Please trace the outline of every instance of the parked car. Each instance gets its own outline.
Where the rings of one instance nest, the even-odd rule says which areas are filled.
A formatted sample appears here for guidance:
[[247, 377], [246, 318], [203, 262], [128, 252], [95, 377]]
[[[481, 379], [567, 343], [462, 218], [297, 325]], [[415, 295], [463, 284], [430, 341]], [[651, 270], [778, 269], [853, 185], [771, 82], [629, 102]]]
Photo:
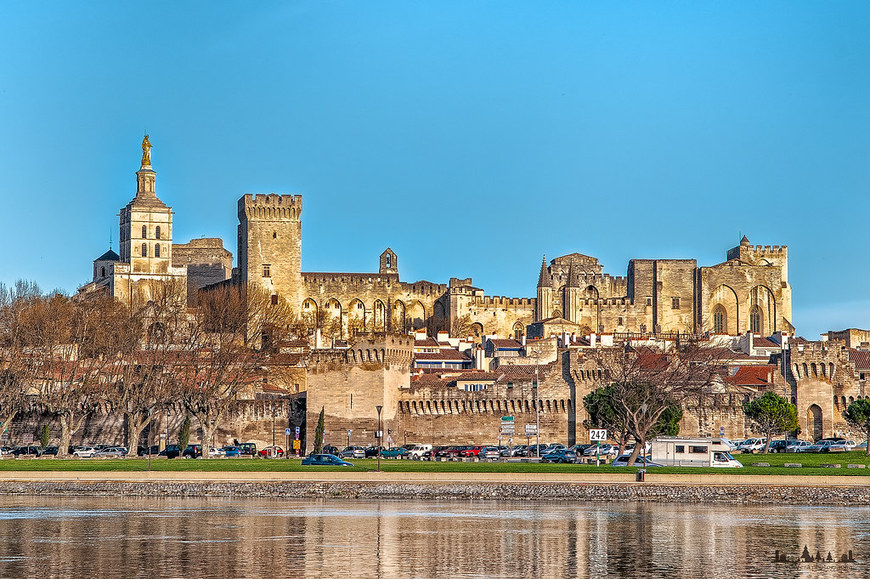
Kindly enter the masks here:
[[796, 453], [803, 452], [804, 449], [812, 445], [812, 443], [802, 440], [795, 440], [790, 442], [786, 447], [785, 452], [790, 453]]
[[249, 456], [257, 456], [257, 448], [255, 443], [247, 443], [241, 443], [236, 445], [242, 455]]
[[543, 444], [539, 445], [532, 445], [528, 446], [528, 450], [527, 455], [530, 457], [534, 457], [538, 456], [538, 449], [540, 446], [540, 454], [542, 457], [545, 453], [548, 445]]
[[209, 458], [220, 458], [224, 457], [224, 452], [222, 448], [211, 447], [208, 454]]
[[242, 456], [240, 450], [235, 446], [226, 446], [221, 449], [225, 458], [238, 458]]
[[335, 446], [331, 445], [324, 445], [321, 449], [321, 454], [329, 454], [336, 455], [336, 457], [339, 453], [339, 449]]
[[800, 452], [809, 453], [845, 452], [847, 449], [845, 441], [839, 441], [824, 439], [810, 445], [802, 448]]
[[562, 450], [568, 448], [564, 444], [558, 443], [549, 443], [542, 451], [542, 453], [549, 453], [554, 452], [558, 450]]
[[[635, 461], [634, 466], [646, 468], [647, 467], [661, 467], [661, 464], [653, 462], [645, 457], [641, 456], [637, 456]], [[626, 467], [631, 454], [623, 454], [613, 460], [610, 466], [619, 467]]]
[[750, 438], [743, 441], [739, 446], [738, 444], [737, 450], [742, 453], [752, 453], [760, 451], [764, 448], [767, 439], [761, 438]]
[[41, 447], [37, 446], [22, 446], [14, 449], [12, 453], [15, 457], [22, 456], [29, 456], [38, 457], [42, 455], [42, 451]]
[[565, 448], [544, 454], [541, 458], [541, 462], [552, 463], [577, 463], [577, 455], [575, 451]]
[[57, 446], [48, 446], [43, 449], [43, 456], [57, 456], [59, 449]]
[[202, 446], [199, 444], [189, 444], [184, 450], [182, 454], [182, 458], [202, 458]]
[[12, 455], [14, 448], [10, 447], [2, 446], [4, 447], [0, 447], [0, 456], [5, 456]]
[[462, 457], [477, 457], [483, 446], [479, 445], [475, 446], [467, 447], [460, 451], [459, 455]]
[[524, 457], [528, 455], [528, 445], [516, 445], [510, 449], [510, 457]]
[[467, 447], [456, 444], [455, 446], [444, 447], [436, 452], [436, 457], [447, 458], [454, 458], [458, 457], [461, 451]]
[[417, 444], [412, 447], [409, 451], [409, 456], [411, 459], [418, 460], [422, 459], [424, 454], [425, 454], [432, 450], [432, 444]]
[[379, 452], [382, 452], [386, 447], [370, 446], [365, 448], [365, 454], [364, 458], [376, 458]]
[[341, 458], [365, 458], [366, 453], [364, 447], [354, 446], [348, 446], [337, 455]]
[[120, 446], [115, 446], [113, 447], [104, 448], [99, 450], [94, 453], [94, 458], [124, 458], [127, 454], [127, 448]]
[[616, 456], [619, 451], [618, 447], [614, 445], [605, 443], [598, 446], [591, 446], [584, 451], [583, 455], [586, 457], [595, 457], [597, 454], [603, 457]]
[[[137, 452], [138, 456], [145, 456], [149, 455], [149, 447], [143, 446], [137, 446]], [[152, 445], [150, 448], [150, 455], [158, 455], [160, 451], [158, 445]]]
[[178, 445], [173, 444], [171, 445], [167, 445], [164, 450], [159, 452], [157, 456], [164, 456], [170, 459], [180, 457], [182, 452]]
[[477, 455], [479, 459], [490, 460], [496, 460], [500, 458], [500, 452], [497, 446], [486, 446], [481, 448]]
[[307, 466], [348, 466], [353, 467], [352, 463], [343, 460], [335, 455], [329, 454], [315, 454], [302, 459], [302, 465]]
[[262, 458], [281, 458], [284, 456], [285, 452], [281, 446], [275, 445], [274, 446], [270, 445], [265, 447], [259, 451], [258, 456]]
[[97, 451], [92, 447], [76, 447], [72, 454], [76, 457], [81, 458], [92, 458]]
[[393, 447], [393, 448], [382, 450], [381, 456], [385, 458], [399, 458], [408, 456], [409, 452], [408, 450], [402, 447]]

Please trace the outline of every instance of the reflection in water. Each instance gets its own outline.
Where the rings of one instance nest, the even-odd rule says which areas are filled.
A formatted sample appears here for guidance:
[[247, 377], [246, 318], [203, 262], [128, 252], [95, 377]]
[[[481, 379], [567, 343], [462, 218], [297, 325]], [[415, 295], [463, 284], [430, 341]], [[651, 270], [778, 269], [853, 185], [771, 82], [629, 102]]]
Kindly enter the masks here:
[[[720, 577], [850, 577], [870, 575], [869, 509], [847, 508], [705, 506], [628, 503], [607, 504], [476, 502], [272, 500], [1, 497], [0, 502], [0, 577], [221, 577], [467, 577]], [[852, 549], [858, 562], [844, 565], [773, 563], [775, 550], [796, 558], [805, 546], [835, 556]]]

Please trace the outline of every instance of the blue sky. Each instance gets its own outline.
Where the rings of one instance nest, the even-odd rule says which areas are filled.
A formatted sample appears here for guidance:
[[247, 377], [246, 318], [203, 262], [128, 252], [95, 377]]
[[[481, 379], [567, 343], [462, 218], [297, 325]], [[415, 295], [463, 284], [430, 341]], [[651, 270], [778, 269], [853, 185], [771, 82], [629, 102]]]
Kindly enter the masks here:
[[870, 278], [864, 237], [870, 200], [870, 4], [863, 2], [467, 2], [40, 2], [7, 2], [0, 8], [0, 282], [31, 278], [44, 287], [73, 291], [91, 276], [91, 260], [107, 249], [110, 230], [117, 249], [117, 211], [133, 197], [143, 131], [150, 133], [159, 196], [175, 210], [175, 242], [216, 235], [236, 254], [236, 201], [243, 193], [286, 192], [304, 195], [303, 268], [307, 271], [372, 271], [386, 246], [398, 252], [401, 279], [438, 281], [469, 276], [491, 295], [534, 296], [540, 260], [576, 251], [598, 257], [612, 275], [624, 275], [630, 258], [696, 258], [702, 266], [716, 264], [744, 233], [753, 243], [789, 245], [794, 324], [808, 338], [828, 329], [870, 326]]

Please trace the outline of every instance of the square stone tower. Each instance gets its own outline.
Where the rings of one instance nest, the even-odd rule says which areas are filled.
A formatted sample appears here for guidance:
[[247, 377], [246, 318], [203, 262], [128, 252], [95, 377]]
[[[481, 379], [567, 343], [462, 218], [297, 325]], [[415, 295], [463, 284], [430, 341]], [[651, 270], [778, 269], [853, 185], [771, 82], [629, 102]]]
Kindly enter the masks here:
[[247, 194], [238, 200], [238, 251], [239, 277], [242, 284], [259, 283], [270, 293], [280, 295], [298, 312], [301, 304], [302, 296], [301, 253], [301, 225], [302, 197], [298, 195], [281, 195], [277, 194], [257, 195]]

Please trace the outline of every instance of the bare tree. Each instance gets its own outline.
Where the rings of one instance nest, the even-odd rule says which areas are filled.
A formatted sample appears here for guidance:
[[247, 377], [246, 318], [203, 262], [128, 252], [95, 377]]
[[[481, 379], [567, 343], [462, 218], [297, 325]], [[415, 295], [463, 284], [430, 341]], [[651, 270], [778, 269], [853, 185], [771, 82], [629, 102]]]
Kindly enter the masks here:
[[105, 367], [114, 360], [117, 342], [116, 337], [112, 334], [113, 326], [103, 321], [113, 316], [112, 312], [121, 306], [110, 296], [100, 294], [84, 301], [75, 301], [59, 293], [48, 296], [32, 299], [22, 311], [20, 318], [21, 329], [20, 336], [27, 360], [25, 375], [30, 388], [37, 393], [37, 408], [58, 420], [61, 428], [58, 457], [65, 456], [72, 436], [80, 429], [84, 421], [91, 412], [105, 406]]
[[260, 372], [262, 353], [257, 350], [261, 345], [264, 331], [284, 331], [292, 322], [292, 310], [284, 305], [272, 302], [270, 296], [257, 286], [251, 285], [247, 287], [228, 286], [199, 294], [191, 314], [191, 326], [184, 359], [179, 361], [179, 369], [176, 373], [180, 384], [181, 401], [185, 407], [199, 422], [202, 429], [201, 441], [204, 453], [208, 452], [218, 425], [237, 403], [239, 396], [245, 388], [256, 382]]
[[612, 388], [612, 399], [624, 417], [626, 426], [637, 442], [627, 464], [632, 466], [639, 453], [659, 424], [662, 414], [673, 406], [681, 406], [686, 399], [698, 396], [710, 387], [723, 370], [723, 349], [707, 347], [698, 340], [691, 339], [677, 344], [665, 350], [649, 348], [610, 348], [598, 350], [593, 354], [604, 371], [606, 381]]
[[106, 322], [113, 325], [117, 343], [117, 357], [105, 372], [110, 378], [107, 388], [107, 398], [112, 411], [124, 414], [127, 426], [127, 440], [132, 452], [138, 445], [142, 432], [152, 421], [158, 410], [172, 404], [176, 394], [175, 379], [171, 371], [181, 349], [186, 342], [187, 314], [185, 288], [176, 281], [150, 283], [147, 293], [149, 300], [136, 299], [131, 309], [119, 309], [114, 317]]

